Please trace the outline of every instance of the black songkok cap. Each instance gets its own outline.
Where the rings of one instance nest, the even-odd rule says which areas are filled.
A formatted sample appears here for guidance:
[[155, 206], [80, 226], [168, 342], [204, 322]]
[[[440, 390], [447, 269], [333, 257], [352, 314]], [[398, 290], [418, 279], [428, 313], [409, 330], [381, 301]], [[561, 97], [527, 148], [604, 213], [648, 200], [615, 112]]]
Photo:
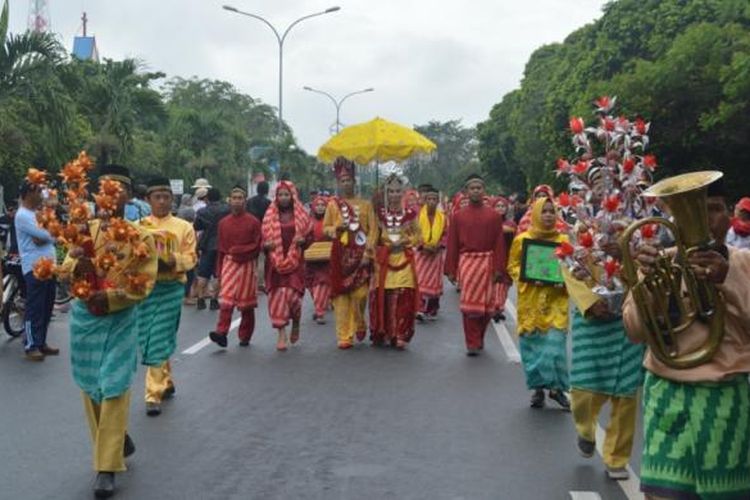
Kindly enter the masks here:
[[147, 183], [147, 193], [149, 194], [156, 191], [167, 191], [172, 192], [170, 183], [169, 179], [163, 176], [157, 176], [151, 178]]
[[422, 193], [427, 194], [439, 194], [439, 190], [431, 184], [428, 184], [423, 186]]
[[131, 174], [128, 168], [123, 166], [114, 164], [110, 164], [105, 166], [100, 169], [99, 179], [103, 179], [106, 178], [118, 181], [125, 184], [129, 186], [132, 184]]
[[484, 181], [483, 177], [478, 174], [470, 174], [466, 179], [464, 183], [464, 185], [466, 185], [471, 182], [474, 181], [478, 181], [484, 184], [485, 181]]

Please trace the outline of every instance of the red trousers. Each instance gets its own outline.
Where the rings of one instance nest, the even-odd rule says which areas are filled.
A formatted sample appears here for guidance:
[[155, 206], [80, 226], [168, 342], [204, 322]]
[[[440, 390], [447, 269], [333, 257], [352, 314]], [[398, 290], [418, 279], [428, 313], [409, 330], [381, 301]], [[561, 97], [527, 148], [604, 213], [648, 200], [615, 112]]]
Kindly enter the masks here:
[[469, 314], [463, 313], [463, 322], [465, 341], [467, 349], [483, 349], [485, 333], [491, 319], [491, 315], [487, 314], [483, 315], [475, 314]]
[[[241, 320], [238, 332], [239, 341], [247, 341], [249, 342], [254, 332], [255, 322], [254, 308], [250, 307], [250, 308], [241, 309]], [[233, 308], [232, 306], [226, 306], [222, 305], [219, 312], [218, 324], [216, 330], [218, 334], [227, 336], [229, 330], [232, 318]]]

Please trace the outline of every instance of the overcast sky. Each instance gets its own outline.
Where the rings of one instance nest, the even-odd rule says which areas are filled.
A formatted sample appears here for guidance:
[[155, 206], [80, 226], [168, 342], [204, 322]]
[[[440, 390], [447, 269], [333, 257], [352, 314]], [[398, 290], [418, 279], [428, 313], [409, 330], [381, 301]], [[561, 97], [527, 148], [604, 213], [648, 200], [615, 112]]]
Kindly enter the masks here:
[[[278, 46], [271, 31], [259, 21], [221, 10], [223, 2], [265, 17], [281, 30], [298, 17], [339, 4], [341, 11], [301, 22], [290, 33], [284, 49], [284, 119], [291, 125], [301, 145], [312, 154], [329, 136], [329, 128], [335, 121], [335, 106], [324, 97], [302, 90], [305, 85], [325, 90], [337, 96], [371, 86], [376, 92], [352, 97], [342, 106], [342, 121], [349, 125], [379, 116], [410, 125], [426, 123], [431, 120], [462, 119], [467, 126], [486, 119], [493, 104], [519, 85], [525, 63], [533, 50], [546, 43], [562, 41], [573, 30], [600, 17], [604, 0], [377, 0], [48, 0], [53, 30], [62, 35], [67, 47], [72, 47], [73, 36], [81, 30], [81, 11], [89, 12], [89, 32], [96, 35], [101, 56], [116, 59], [133, 56], [144, 61], [149, 69], [164, 71], [168, 76], [196, 76], [230, 81], [242, 91], [271, 104], [278, 104]], [[29, 0], [11, 0], [11, 31], [18, 32], [26, 28]]]

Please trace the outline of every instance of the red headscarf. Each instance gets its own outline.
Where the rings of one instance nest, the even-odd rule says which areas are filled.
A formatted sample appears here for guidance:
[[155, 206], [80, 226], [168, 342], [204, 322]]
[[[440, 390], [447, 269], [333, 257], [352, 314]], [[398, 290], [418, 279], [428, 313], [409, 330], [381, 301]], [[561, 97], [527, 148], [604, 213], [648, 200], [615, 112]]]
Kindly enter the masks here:
[[[733, 217], [731, 222], [733, 230], [737, 235], [741, 237], [745, 237], [750, 236], [750, 221], [740, 219], [739, 217]], [[744, 197], [737, 203], [737, 208], [750, 214], [750, 197]]]
[[323, 226], [324, 214], [319, 216], [316, 211], [316, 208], [319, 203], [323, 203], [326, 206], [328, 202], [328, 198], [321, 195], [319, 195], [314, 197], [311, 203], [311, 211], [313, 227], [313, 232], [315, 241], [320, 241], [324, 239]]
[[292, 204], [294, 213], [295, 231], [295, 239], [304, 238], [312, 231], [312, 223], [309, 216], [299, 201], [296, 187], [290, 181], [282, 181], [277, 185], [275, 201], [270, 205], [263, 219], [262, 230], [264, 240], [275, 244], [269, 255], [273, 268], [281, 274], [287, 274], [296, 270], [301, 263], [302, 251], [295, 241], [290, 246], [288, 252], [284, 255], [278, 200], [278, 194], [280, 190], [288, 190], [292, 196]]

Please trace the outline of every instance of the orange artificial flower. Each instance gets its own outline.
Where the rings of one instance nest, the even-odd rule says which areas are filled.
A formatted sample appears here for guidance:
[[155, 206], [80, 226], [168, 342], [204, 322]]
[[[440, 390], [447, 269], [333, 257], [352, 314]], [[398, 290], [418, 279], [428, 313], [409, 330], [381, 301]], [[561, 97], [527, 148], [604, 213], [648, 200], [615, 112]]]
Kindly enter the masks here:
[[144, 242], [139, 242], [133, 249], [133, 256], [138, 259], [147, 259], [150, 255], [149, 246]]
[[92, 291], [90, 283], [85, 279], [83, 280], [78, 280], [73, 282], [71, 286], [71, 292], [73, 296], [81, 300], [87, 300], [91, 297]]
[[77, 201], [70, 204], [69, 213], [70, 218], [71, 222], [76, 223], [86, 223], [90, 217], [90, 212], [88, 206], [85, 202], [81, 201]]
[[123, 188], [120, 182], [115, 180], [109, 179], [101, 179], [99, 187], [99, 191], [100, 193], [114, 198], [122, 193]]
[[81, 167], [85, 171], [91, 171], [94, 167], [94, 163], [85, 151], [81, 151], [75, 161], [75, 163]]
[[73, 224], [69, 224], [64, 227], [62, 231], [62, 235], [66, 242], [71, 245], [74, 245], [79, 241], [80, 233], [77, 226]]
[[46, 228], [52, 222], [57, 220], [56, 213], [52, 208], [47, 207], [41, 209], [37, 211], [36, 215], [37, 221], [39, 225]]
[[59, 221], [55, 220], [49, 222], [46, 226], [47, 230], [53, 238], [58, 238], [62, 235], [63, 227]]
[[144, 273], [138, 274], [132, 274], [127, 277], [126, 291], [133, 294], [141, 294], [145, 291], [150, 280], [151, 279], [149, 275]]
[[118, 261], [117, 256], [111, 253], [103, 253], [97, 257], [95, 261], [95, 265], [99, 268], [106, 273], [116, 266]]
[[35, 278], [41, 281], [49, 280], [49, 279], [53, 278], [56, 266], [54, 259], [44, 257], [37, 260], [33, 266], [32, 272]]
[[59, 176], [63, 179], [63, 182], [69, 185], [75, 184], [79, 184], [85, 181], [86, 176], [85, 171], [80, 165], [74, 162], [70, 162], [64, 166]]
[[29, 183], [34, 185], [39, 186], [43, 185], [47, 183], [47, 173], [43, 171], [39, 170], [35, 168], [29, 168], [27, 172], [26, 179]]
[[105, 194], [96, 194], [92, 197], [94, 197], [97, 207], [103, 210], [110, 212], [114, 212], [117, 208], [117, 200], [112, 196]]
[[113, 240], [119, 242], [123, 242], [128, 240], [131, 234], [131, 226], [124, 220], [120, 218], [112, 218], [109, 225], [109, 229], [107, 231], [108, 236]]

